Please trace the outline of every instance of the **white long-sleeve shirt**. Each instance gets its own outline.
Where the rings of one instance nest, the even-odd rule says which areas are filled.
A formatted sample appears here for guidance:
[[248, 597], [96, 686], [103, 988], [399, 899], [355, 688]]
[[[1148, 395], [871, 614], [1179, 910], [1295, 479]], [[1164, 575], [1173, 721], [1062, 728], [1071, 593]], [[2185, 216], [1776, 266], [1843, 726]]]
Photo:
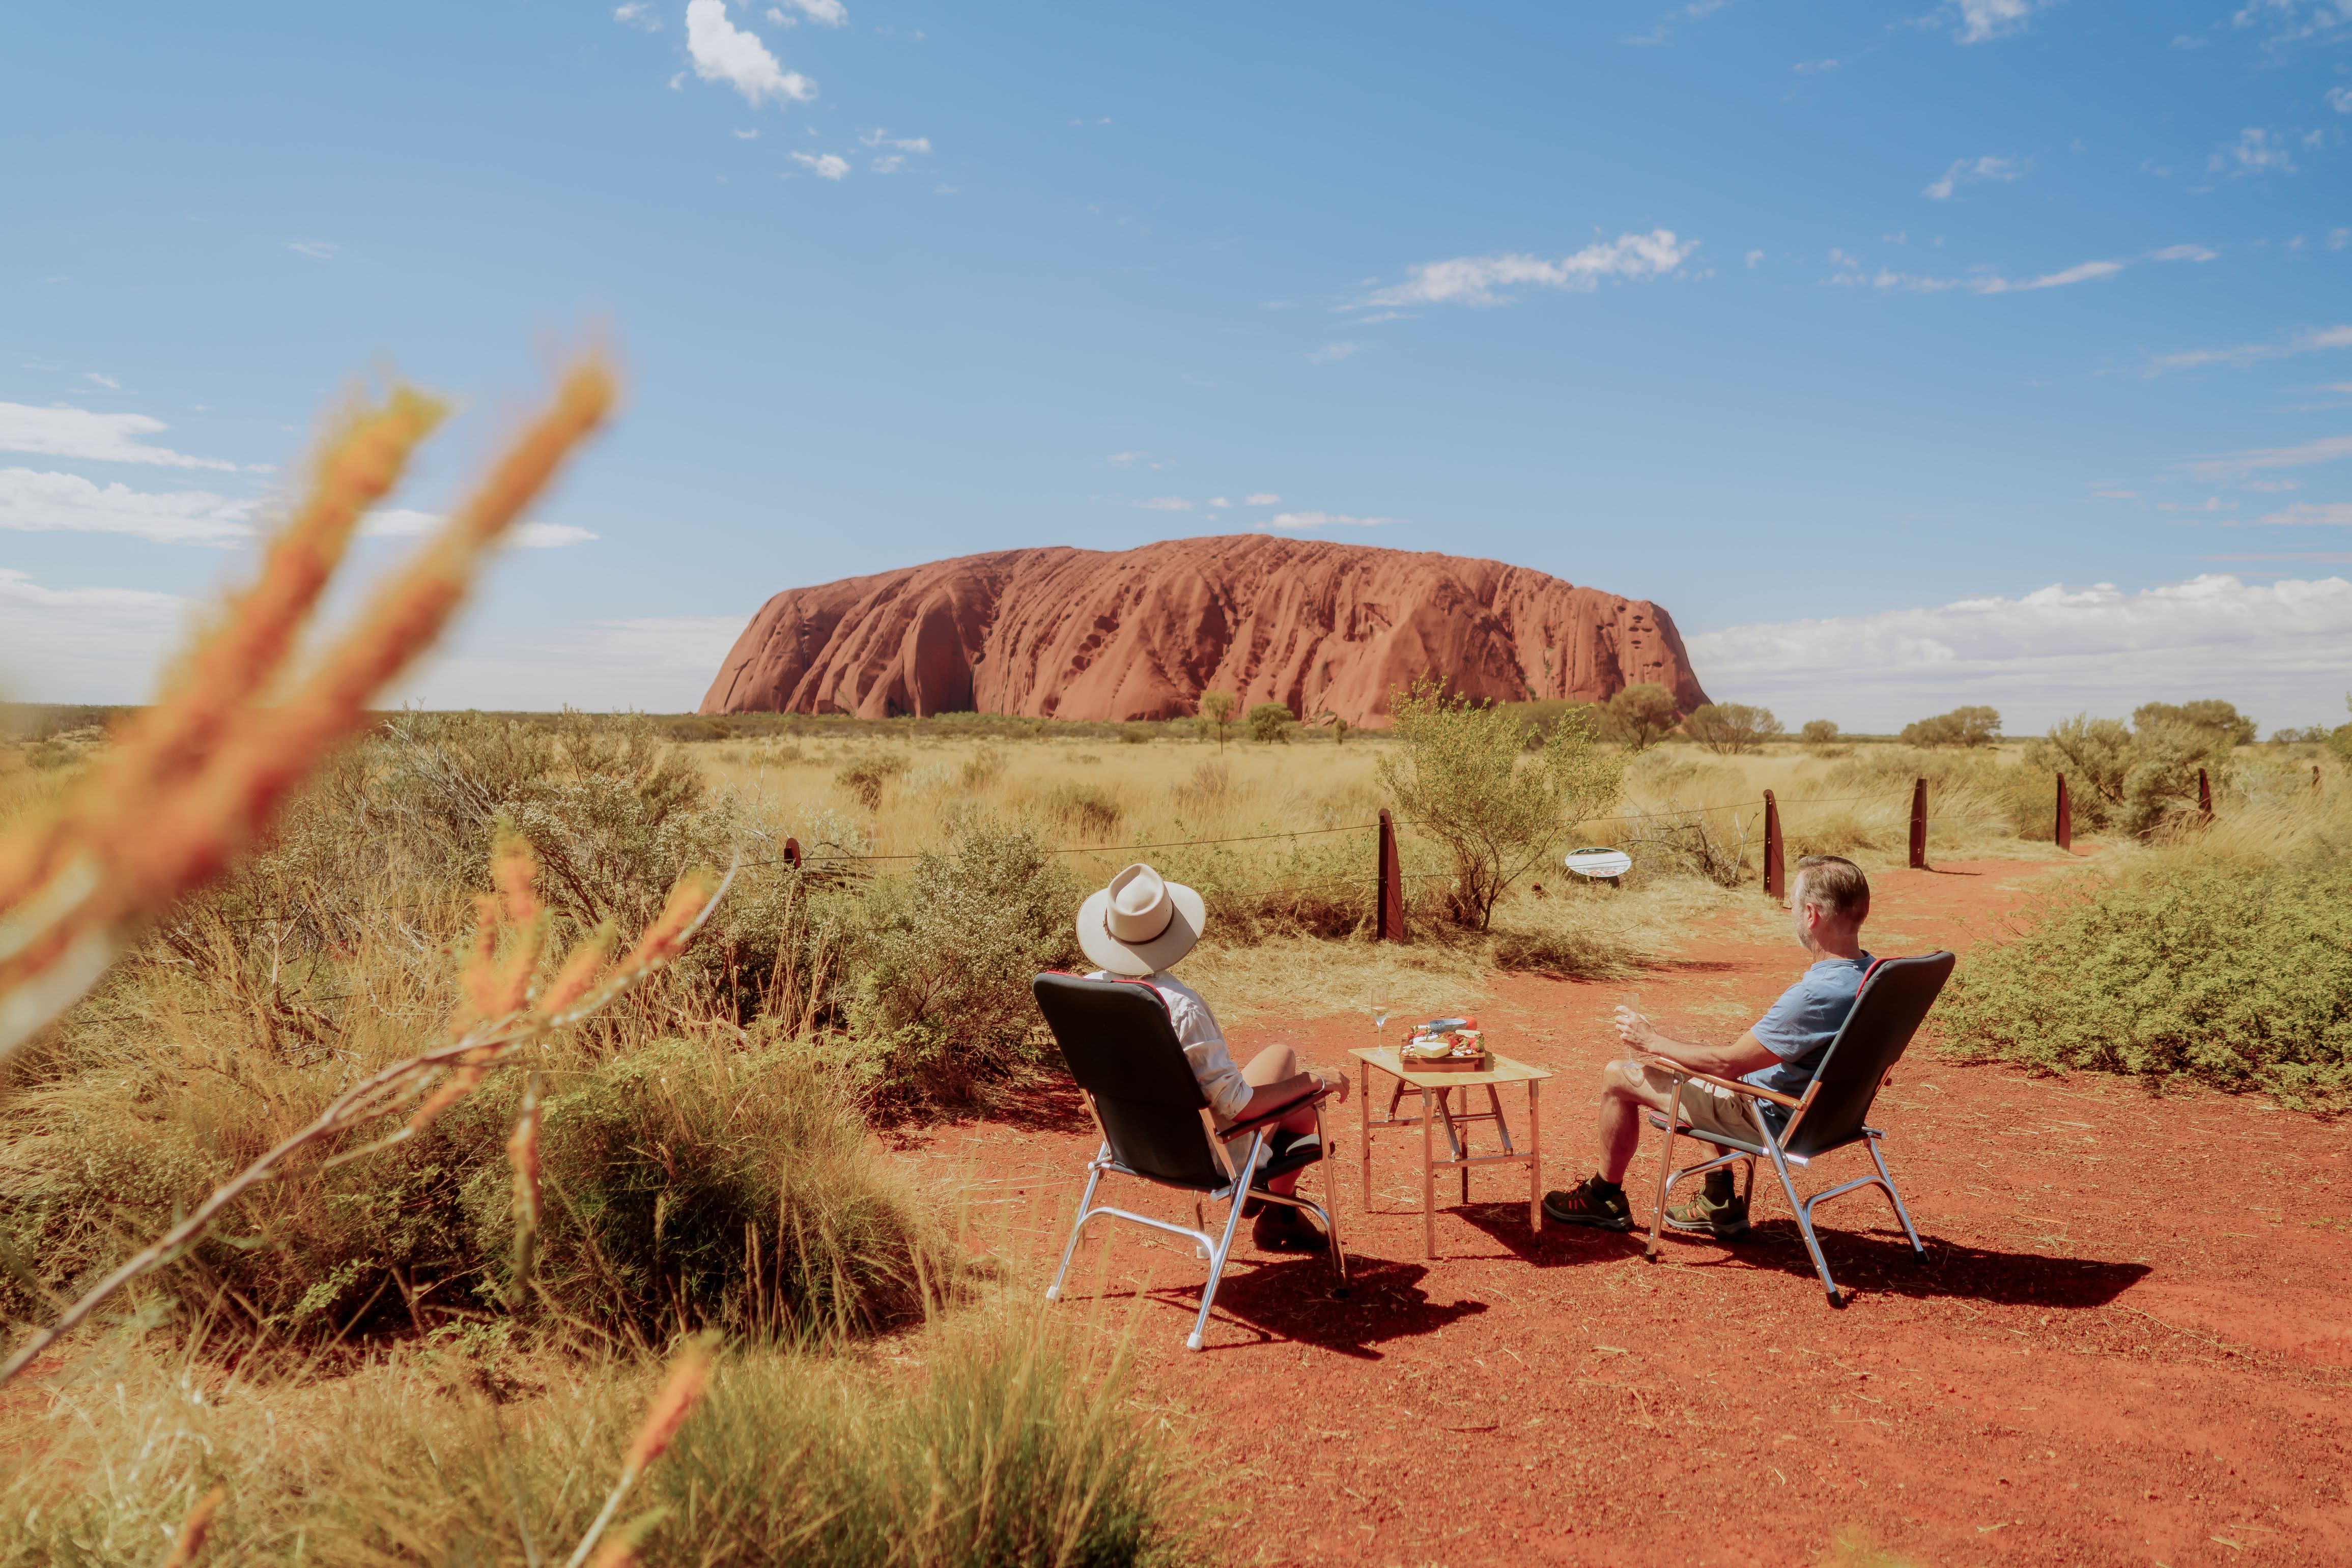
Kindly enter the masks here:
[[[1240, 1118], [1255, 1092], [1234, 1061], [1212, 1009], [1200, 995], [1166, 970], [1141, 977], [1161, 996], [1188, 1062], [1219, 1123], [1231, 1124]], [[1234, 1169], [1238, 1170], [1249, 1154], [1249, 1139], [1245, 1136], [1226, 1141]], [[1087, 977], [1093, 979], [1135, 979], [1097, 969]], [[1261, 1145], [1257, 1163], [1262, 1166], [1271, 1157], [1271, 1149]]]

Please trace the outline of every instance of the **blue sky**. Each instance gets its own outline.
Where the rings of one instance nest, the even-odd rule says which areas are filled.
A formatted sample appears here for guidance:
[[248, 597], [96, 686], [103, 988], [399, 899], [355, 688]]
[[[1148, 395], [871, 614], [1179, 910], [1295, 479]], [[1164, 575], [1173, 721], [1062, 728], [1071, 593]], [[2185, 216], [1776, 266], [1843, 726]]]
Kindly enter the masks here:
[[[251, 536], [338, 391], [386, 366], [460, 402], [387, 531], [418, 528], [470, 475], [567, 346], [601, 334], [628, 370], [628, 411], [507, 557], [452, 648], [409, 689], [436, 705], [690, 708], [741, 622], [774, 590], [984, 549], [1062, 543], [1104, 548], [1256, 528], [1506, 559], [1665, 605], [1715, 695], [1873, 728], [1963, 701], [1993, 701], [2019, 728], [2159, 696], [2229, 695], [2273, 726], [2339, 719], [2352, 637], [2352, 0], [1789, 4], [961, 7], [888, 0], [648, 0], [623, 6], [480, 0], [462, 6], [10, 7], [0, 38], [0, 681], [27, 698], [136, 700], [201, 595], [251, 569]], [[394, 537], [362, 546], [368, 570], [404, 546]]]

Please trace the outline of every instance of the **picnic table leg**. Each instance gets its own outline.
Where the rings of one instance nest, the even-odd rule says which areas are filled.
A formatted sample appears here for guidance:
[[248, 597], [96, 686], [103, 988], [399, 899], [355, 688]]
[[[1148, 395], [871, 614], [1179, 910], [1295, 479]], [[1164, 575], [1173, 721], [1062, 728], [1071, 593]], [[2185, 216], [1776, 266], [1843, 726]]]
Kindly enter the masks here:
[[1530, 1078], [1527, 1085], [1529, 1103], [1528, 1113], [1531, 1229], [1539, 1236], [1543, 1228], [1540, 1123], [1538, 1110], [1538, 1082]]
[[1369, 1063], [1359, 1060], [1360, 1115], [1361, 1133], [1361, 1146], [1360, 1156], [1364, 1213], [1370, 1215], [1372, 1200], [1370, 1145], [1371, 1120], [1370, 1113]]
[[1423, 1139], [1422, 1178], [1425, 1258], [1434, 1260], [1433, 1183], [1434, 1177], [1433, 1121], [1430, 1091], [1423, 1087], [1419, 1091]]

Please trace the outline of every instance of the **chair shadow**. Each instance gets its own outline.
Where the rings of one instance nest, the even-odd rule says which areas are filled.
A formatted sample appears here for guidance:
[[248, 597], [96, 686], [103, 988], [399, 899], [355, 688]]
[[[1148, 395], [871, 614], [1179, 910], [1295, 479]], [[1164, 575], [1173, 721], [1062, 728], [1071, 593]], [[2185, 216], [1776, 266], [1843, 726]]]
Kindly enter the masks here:
[[[1431, 1301], [1423, 1286], [1429, 1266], [1361, 1256], [1349, 1252], [1349, 1294], [1337, 1298], [1330, 1263], [1320, 1256], [1288, 1258], [1237, 1267], [1231, 1260], [1212, 1314], [1208, 1351], [1239, 1350], [1278, 1341], [1304, 1343], [1364, 1360], [1381, 1360], [1381, 1343], [1428, 1333], [1489, 1310], [1486, 1302], [1466, 1300], [1443, 1305]], [[1155, 1287], [1147, 1293], [1190, 1312], [1197, 1308], [1199, 1285], [1188, 1281]], [[1217, 1334], [1220, 1324], [1230, 1330], [1236, 1322], [1255, 1332], [1249, 1341]]]
[[[1854, 1230], [1816, 1226], [1823, 1255], [1842, 1291], [1921, 1299], [1956, 1299], [1996, 1304], [2080, 1309], [2106, 1305], [2153, 1271], [2147, 1265], [1967, 1246], [1922, 1234], [1927, 1256], [1918, 1259], [1897, 1228]], [[1818, 1280], [1793, 1218], [1764, 1219], [1727, 1249], [1728, 1256], [1685, 1265], [1689, 1267], [1763, 1269]]]
[[[1927, 1257], [1916, 1259], [1898, 1228], [1847, 1229], [1835, 1224], [1833, 1207], [1823, 1206], [1830, 1223], [1815, 1230], [1832, 1275], [1843, 1291], [1922, 1299], [1963, 1299], [1993, 1304], [2084, 1308], [2105, 1305], [2153, 1271], [2146, 1265], [1972, 1247], [1922, 1235]], [[1628, 1234], [1548, 1223], [1540, 1239], [1530, 1234], [1523, 1202], [1459, 1206], [1452, 1211], [1530, 1265], [1550, 1267], [1615, 1260], [1644, 1251], [1647, 1226]], [[1818, 1281], [1793, 1218], [1761, 1218], [1748, 1234], [1728, 1244], [1664, 1233], [1661, 1256], [1692, 1269], [1765, 1270]], [[1717, 1256], [1695, 1255], [1711, 1248]]]

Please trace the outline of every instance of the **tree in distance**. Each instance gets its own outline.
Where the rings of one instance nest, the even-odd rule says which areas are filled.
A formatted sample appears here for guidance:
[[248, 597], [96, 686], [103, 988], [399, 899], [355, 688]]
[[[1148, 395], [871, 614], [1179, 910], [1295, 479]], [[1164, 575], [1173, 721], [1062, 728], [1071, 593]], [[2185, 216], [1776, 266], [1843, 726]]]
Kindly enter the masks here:
[[1435, 678], [1424, 677], [1410, 689], [1391, 692], [1391, 733], [1401, 744], [1381, 756], [1379, 777], [1408, 820], [1447, 849], [1455, 871], [1449, 912], [1457, 924], [1486, 930], [1496, 901], [1513, 882], [1538, 865], [1580, 822], [1606, 808], [1619, 794], [1624, 758], [1597, 750], [1592, 720], [1581, 710], [1564, 716], [1538, 747], [1528, 747], [1530, 726], [1493, 705], [1446, 695]]
[[1239, 706], [1238, 698], [1234, 694], [1223, 691], [1211, 690], [1202, 693], [1198, 705], [1198, 712], [1213, 725], [1221, 753], [1223, 747], [1229, 727]]
[[1745, 704], [1708, 704], [1700, 706], [1685, 720], [1685, 734], [1708, 750], [1720, 755], [1738, 755], [1756, 749], [1765, 741], [1778, 737], [1783, 732], [1781, 724], [1768, 709]]
[[1997, 710], [1990, 706], [1969, 706], [1906, 725], [1899, 738], [1906, 744], [1925, 747], [1975, 747], [1990, 744], [2000, 737], [2000, 718]]
[[1250, 709], [1245, 721], [1251, 738], [1263, 743], [1287, 743], [1289, 729], [1297, 720], [1286, 705], [1270, 702], [1256, 705]]
[[1664, 686], [1655, 683], [1641, 683], [1620, 689], [1601, 708], [1603, 734], [1636, 751], [1643, 749], [1672, 730], [1680, 716], [1672, 695]]
[[1801, 738], [1809, 745], [1832, 745], [1839, 737], [1839, 727], [1832, 720], [1816, 719], [1803, 723], [1801, 731]]
[[2133, 714], [2134, 729], [2145, 729], [2156, 725], [2174, 724], [2225, 737], [2232, 746], [2252, 744], [2258, 728], [2252, 717], [2241, 715], [2231, 703], [2219, 699], [2201, 699], [2180, 705], [2155, 702], [2141, 705]]

